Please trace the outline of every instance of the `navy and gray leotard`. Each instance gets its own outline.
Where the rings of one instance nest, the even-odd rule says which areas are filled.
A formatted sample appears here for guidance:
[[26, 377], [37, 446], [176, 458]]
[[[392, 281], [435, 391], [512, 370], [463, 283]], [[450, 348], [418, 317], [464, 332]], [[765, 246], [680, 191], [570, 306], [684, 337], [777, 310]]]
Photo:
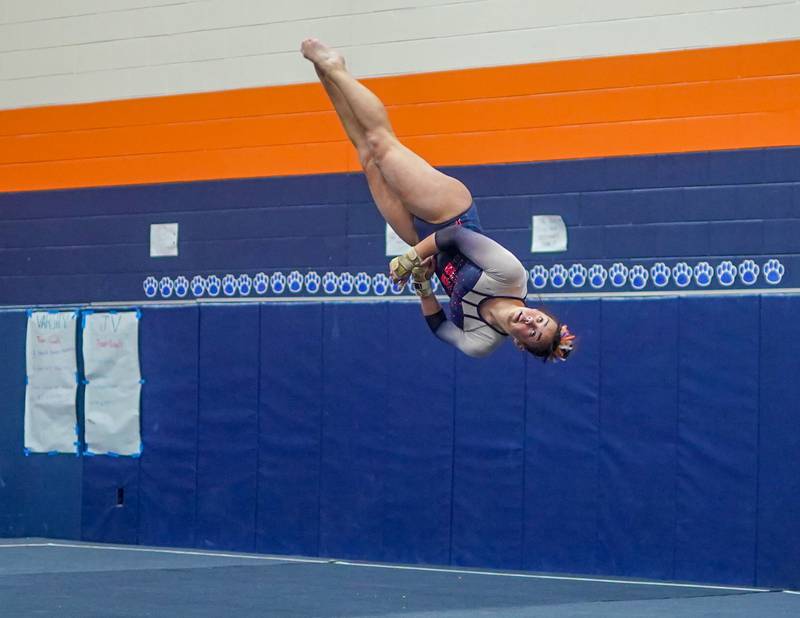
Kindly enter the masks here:
[[493, 327], [481, 317], [479, 309], [481, 303], [490, 298], [504, 297], [524, 300], [527, 293], [527, 271], [515, 256], [495, 241], [482, 234], [474, 204], [466, 213], [452, 221], [433, 226], [416, 218], [415, 222], [420, 239], [431, 233], [436, 233], [436, 244], [440, 251], [437, 257], [436, 272], [444, 288], [450, 297], [450, 320], [446, 319], [443, 312], [427, 317], [429, 325], [438, 338], [451, 344], [469, 356], [482, 357], [491, 353], [505, 340], [506, 334]]

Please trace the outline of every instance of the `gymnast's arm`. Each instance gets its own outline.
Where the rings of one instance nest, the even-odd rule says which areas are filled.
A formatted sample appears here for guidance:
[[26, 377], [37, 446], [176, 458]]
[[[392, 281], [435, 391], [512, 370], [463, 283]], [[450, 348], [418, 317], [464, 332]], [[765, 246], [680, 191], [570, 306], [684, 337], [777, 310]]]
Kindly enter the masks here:
[[454, 346], [466, 354], [473, 357], [482, 357], [488, 355], [491, 350], [487, 350], [472, 338], [468, 337], [466, 333], [447, 319], [444, 312], [435, 296], [431, 295], [420, 297], [422, 312], [429, 327], [436, 337]]
[[484, 235], [458, 225], [454, 225], [440, 230], [422, 240], [414, 249], [422, 260], [441, 251], [456, 252], [460, 253], [485, 272], [496, 280], [502, 283], [516, 283], [519, 279], [526, 280], [528, 275], [525, 269], [519, 261], [513, 254], [498, 243]]

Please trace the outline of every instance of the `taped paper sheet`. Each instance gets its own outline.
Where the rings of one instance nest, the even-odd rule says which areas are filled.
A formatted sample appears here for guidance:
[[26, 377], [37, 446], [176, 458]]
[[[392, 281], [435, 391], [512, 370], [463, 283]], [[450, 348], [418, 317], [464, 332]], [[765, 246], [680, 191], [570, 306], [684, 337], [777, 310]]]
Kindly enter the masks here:
[[77, 417], [76, 410], [77, 376], [76, 341], [77, 311], [35, 311], [29, 312], [26, 341], [26, 367], [27, 381], [25, 401], [24, 434], [24, 446], [27, 452], [48, 452], [77, 453]]
[[88, 313], [84, 314], [83, 341], [84, 373], [87, 382], [85, 392], [85, 438], [87, 454], [137, 455], [141, 452], [140, 407], [141, 379], [138, 350], [138, 334], [139, 312]]
[[567, 230], [564, 222], [561, 216], [557, 215], [534, 215], [532, 218], [532, 234], [531, 253], [552, 252], [567, 251]]

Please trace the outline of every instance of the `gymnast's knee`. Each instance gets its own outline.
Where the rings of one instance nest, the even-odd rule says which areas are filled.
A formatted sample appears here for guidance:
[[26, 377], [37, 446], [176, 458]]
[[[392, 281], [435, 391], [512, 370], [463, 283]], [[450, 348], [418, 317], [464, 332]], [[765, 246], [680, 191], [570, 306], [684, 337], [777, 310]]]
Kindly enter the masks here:
[[366, 132], [366, 141], [369, 152], [369, 156], [379, 165], [389, 152], [393, 149], [397, 142], [396, 138], [389, 128], [382, 127], [371, 129]]

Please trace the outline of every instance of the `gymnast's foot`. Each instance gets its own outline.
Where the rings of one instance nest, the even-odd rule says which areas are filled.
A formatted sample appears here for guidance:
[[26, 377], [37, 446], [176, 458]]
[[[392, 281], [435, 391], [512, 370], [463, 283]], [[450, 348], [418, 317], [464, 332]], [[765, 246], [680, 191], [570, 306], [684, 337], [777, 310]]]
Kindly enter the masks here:
[[315, 38], [310, 38], [303, 41], [301, 45], [301, 51], [304, 57], [311, 61], [315, 66], [319, 73], [325, 74], [335, 69], [345, 69], [345, 62], [343, 56], [338, 52], [327, 46]]

